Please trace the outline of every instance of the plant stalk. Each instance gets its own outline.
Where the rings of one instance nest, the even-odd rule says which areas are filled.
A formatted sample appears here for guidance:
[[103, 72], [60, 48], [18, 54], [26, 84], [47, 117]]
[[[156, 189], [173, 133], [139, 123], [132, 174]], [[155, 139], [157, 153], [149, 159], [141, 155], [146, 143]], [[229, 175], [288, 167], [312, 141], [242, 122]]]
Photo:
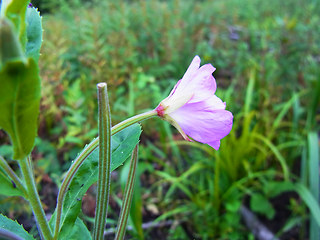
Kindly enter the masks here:
[[37, 191], [35, 182], [32, 170], [32, 166], [29, 163], [29, 157], [23, 159], [19, 161], [19, 163], [25, 182], [27, 188], [28, 196], [28, 200], [32, 208], [35, 217], [37, 222], [38, 227], [40, 234], [43, 238], [43, 239], [50, 240], [52, 239], [52, 234], [45, 216], [44, 210], [43, 210], [39, 195]]
[[110, 192], [111, 170], [111, 118], [110, 109], [107, 92], [107, 83], [97, 83], [98, 95], [98, 104], [99, 112], [98, 110], [99, 122], [99, 147], [98, 178], [98, 192], [96, 205], [94, 235], [94, 240], [102, 240], [103, 238], [104, 229], [106, 224], [107, 212], [109, 200]]
[[[69, 169], [64, 180], [63, 181], [58, 195], [56, 211], [57, 211], [57, 215], [56, 219], [54, 237], [55, 240], [57, 239], [59, 234], [62, 211], [63, 202], [65, 195], [72, 180], [74, 176], [83, 162], [99, 145], [99, 137], [89, 143], [81, 153], [77, 157], [72, 165]], [[111, 136], [122, 130], [134, 124], [152, 117], [157, 116], [157, 112], [154, 110], [134, 116], [119, 123], [111, 128]]]
[[125, 233], [126, 233], [127, 223], [130, 211], [131, 204], [133, 195], [134, 186], [136, 174], [137, 165], [138, 161], [138, 146], [137, 144], [135, 148], [133, 151], [131, 159], [129, 172], [127, 181], [124, 193], [124, 199], [123, 201], [119, 219], [118, 224], [115, 240], [120, 240], [124, 239]]

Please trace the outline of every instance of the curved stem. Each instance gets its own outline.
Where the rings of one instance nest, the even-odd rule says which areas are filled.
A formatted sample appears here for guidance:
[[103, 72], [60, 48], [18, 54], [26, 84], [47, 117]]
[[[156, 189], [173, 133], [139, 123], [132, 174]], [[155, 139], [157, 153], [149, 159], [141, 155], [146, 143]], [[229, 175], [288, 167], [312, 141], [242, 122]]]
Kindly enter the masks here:
[[133, 149], [130, 165], [128, 177], [124, 193], [124, 199], [122, 205], [119, 219], [118, 224], [115, 240], [123, 240], [126, 232], [127, 222], [129, 216], [130, 210], [133, 194], [136, 172], [137, 165], [138, 159], [138, 146], [137, 144], [134, 150]]
[[27, 190], [20, 180], [20, 179], [15, 173], [13, 170], [8, 164], [5, 159], [1, 156], [0, 157], [0, 165], [2, 168], [8, 175], [12, 180], [17, 187], [21, 190], [26, 198], [28, 198], [28, 195]]
[[39, 228], [40, 235], [44, 237], [44, 239], [52, 239], [52, 234], [45, 216], [44, 210], [43, 210], [39, 195], [37, 191], [32, 170], [32, 168], [29, 164], [29, 162], [28, 158], [25, 158], [21, 160], [20, 159], [19, 163], [22, 173], [24, 177], [27, 188], [28, 196], [28, 200], [31, 206]]
[[[61, 185], [61, 187], [58, 195], [56, 211], [57, 211], [57, 214], [55, 226], [54, 239], [57, 239], [59, 234], [62, 210], [62, 206], [65, 195], [72, 180], [74, 176], [85, 159], [98, 147], [99, 143], [99, 137], [88, 144], [82, 152], [78, 156], [67, 172], [66, 176]], [[134, 116], [119, 123], [111, 128], [111, 136], [122, 130], [134, 124], [152, 117], [157, 116], [157, 112], [154, 109], [150, 111]]]
[[107, 211], [108, 207], [110, 190], [111, 172], [111, 119], [110, 110], [107, 92], [107, 83], [99, 83], [97, 86], [98, 90], [99, 124], [99, 149], [98, 182], [98, 193], [96, 203], [95, 225], [94, 230], [94, 239], [99, 240], [103, 239], [104, 230], [106, 223]]

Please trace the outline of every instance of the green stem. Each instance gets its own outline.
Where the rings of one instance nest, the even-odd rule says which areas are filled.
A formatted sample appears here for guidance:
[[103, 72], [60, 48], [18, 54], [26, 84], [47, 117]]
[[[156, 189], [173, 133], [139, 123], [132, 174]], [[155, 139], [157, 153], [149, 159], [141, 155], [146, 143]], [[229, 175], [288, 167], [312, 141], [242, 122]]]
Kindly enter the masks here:
[[1, 156], [0, 157], [0, 165], [2, 168], [12, 180], [19, 189], [23, 191], [25, 197], [28, 198], [28, 195], [27, 190], [13, 170], [8, 164], [5, 159]]
[[111, 173], [111, 119], [110, 110], [107, 92], [107, 83], [97, 83], [98, 93], [98, 102], [99, 130], [99, 148], [98, 181], [98, 194], [96, 204], [95, 224], [94, 233], [94, 240], [102, 240], [103, 238], [104, 229], [106, 224], [107, 211], [109, 200], [110, 189]]
[[129, 215], [132, 200], [134, 187], [138, 157], [138, 146], [137, 144], [135, 148], [133, 151], [131, 159], [129, 172], [127, 181], [124, 193], [124, 199], [123, 201], [117, 230], [115, 240], [123, 240], [126, 232], [127, 222]]
[[45, 215], [36, 187], [32, 170], [32, 166], [30, 165], [29, 164], [29, 159], [25, 158], [19, 161], [19, 162], [22, 173], [24, 177], [27, 188], [28, 196], [28, 200], [31, 206], [38, 225], [39, 230], [41, 237], [42, 235], [44, 239], [52, 239], [52, 235], [47, 221]]
[[[62, 206], [65, 195], [72, 180], [74, 176], [83, 162], [99, 145], [99, 137], [88, 144], [82, 152], [77, 157], [72, 165], [69, 169], [64, 180], [63, 181], [58, 195], [56, 211], [57, 211], [57, 215], [56, 219], [54, 237], [55, 240], [57, 239], [59, 234], [62, 210]], [[119, 123], [111, 128], [111, 136], [122, 130], [134, 124], [150, 118], [158, 115], [154, 109], [150, 111], [134, 116]]]

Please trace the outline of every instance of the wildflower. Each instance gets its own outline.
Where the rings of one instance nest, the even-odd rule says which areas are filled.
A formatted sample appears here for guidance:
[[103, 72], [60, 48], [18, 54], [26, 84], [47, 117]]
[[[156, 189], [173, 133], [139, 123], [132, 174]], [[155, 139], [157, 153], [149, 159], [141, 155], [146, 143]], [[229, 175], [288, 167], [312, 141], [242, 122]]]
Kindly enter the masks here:
[[169, 96], [160, 102], [156, 109], [158, 115], [169, 122], [178, 129], [178, 130], [186, 140], [190, 141], [195, 140], [209, 145], [215, 149], [218, 150], [220, 146], [220, 139], [224, 138], [232, 130], [233, 117], [232, 113], [226, 110], [226, 104], [219, 98], [215, 95], [216, 87], [216, 82], [212, 74], [216, 69], [210, 64], [206, 64], [200, 67], [200, 60], [199, 56], [195, 56], [189, 67], [183, 77], [174, 87]]

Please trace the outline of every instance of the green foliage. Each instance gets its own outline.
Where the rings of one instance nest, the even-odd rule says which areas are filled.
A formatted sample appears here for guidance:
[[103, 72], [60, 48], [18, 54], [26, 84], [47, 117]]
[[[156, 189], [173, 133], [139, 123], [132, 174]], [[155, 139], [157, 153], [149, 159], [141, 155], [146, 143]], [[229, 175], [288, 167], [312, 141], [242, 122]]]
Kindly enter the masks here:
[[17, 187], [13, 181], [6, 175], [5, 174], [4, 172], [0, 171], [0, 184], [1, 190], [0, 194], [2, 195], [9, 196], [24, 196], [23, 192], [18, 188]]
[[[98, 170], [99, 148], [98, 148], [93, 151], [83, 163], [80, 167], [75, 176], [71, 182], [63, 204], [63, 210], [62, 215], [60, 235], [61, 239], [65, 239], [72, 230], [74, 226], [73, 225], [77, 218], [81, 210], [81, 202], [84, 195], [89, 188], [93, 183], [97, 182], [98, 176]], [[111, 146], [112, 150], [111, 171], [115, 170], [117, 168], [125, 161], [129, 158], [134, 148], [138, 144], [141, 131], [141, 127], [137, 124], [129, 127], [112, 136], [112, 141]], [[54, 214], [50, 221], [52, 228], [54, 224], [56, 216], [54, 212]]]
[[[141, 182], [141, 195], [136, 191], [137, 199], [132, 210], [139, 214], [140, 206], [156, 205], [161, 215], [158, 219], [172, 218], [175, 222], [170, 230], [170, 240], [176, 237], [204, 239], [249, 239], [253, 237], [242, 224], [238, 209], [246, 197], [251, 196], [251, 210], [272, 218], [272, 198], [293, 190], [299, 193], [299, 197], [292, 199], [291, 207], [295, 209], [283, 229], [298, 226], [303, 236], [307, 212], [301, 200], [307, 205], [313, 218], [311, 229], [316, 229], [319, 222], [319, 204], [313, 194], [317, 188], [318, 168], [314, 167], [320, 160], [315, 156], [318, 148], [318, 114], [320, 84], [319, 57], [319, 15], [317, 6], [304, 1], [289, 0], [285, 1], [230, 0], [206, 1], [178, 0], [156, 1], [72, 1], [72, 5], [64, 1], [43, 1], [43, 6], [54, 6], [49, 10], [55, 14], [45, 16], [45, 40], [40, 59], [41, 74], [43, 78], [41, 124], [38, 152], [43, 154], [37, 157], [39, 165], [44, 162], [52, 179], [56, 173], [60, 175], [80, 148], [97, 134], [95, 83], [102, 81], [109, 83], [114, 123], [141, 110], [155, 107], [159, 100], [165, 97], [177, 80], [182, 77], [187, 65], [195, 54], [199, 54], [204, 63], [211, 62], [217, 69], [214, 75], [218, 85], [217, 95], [227, 103], [227, 109], [235, 113], [233, 131], [222, 141], [220, 150], [216, 152], [206, 146], [195, 143], [175, 142], [181, 138], [165, 123], [150, 121], [145, 127], [145, 136], [142, 140], [141, 155], [147, 170], [148, 182]], [[33, 8], [27, 10], [27, 16], [22, 15], [28, 1], [14, 1], [10, 6], [2, 8], [2, 16], [7, 8], [8, 18], [13, 24], [22, 44], [17, 44], [18, 38], [7, 41], [1, 41], [0, 69], [5, 69], [5, 61], [24, 58], [24, 48], [28, 57], [38, 58], [42, 33], [37, 11]], [[86, 175], [95, 173], [92, 168], [96, 161], [91, 159], [83, 168], [77, 182], [70, 188], [67, 207], [72, 213], [63, 226], [65, 238], [72, 238], [67, 224], [82, 226], [78, 217], [82, 196], [94, 180]], [[299, 178], [297, 168], [301, 159], [301, 182], [305, 185], [293, 185]], [[14, 48], [13, 56], [7, 56], [4, 50]], [[134, 219], [138, 226], [141, 222], [140, 216]], [[11, 181], [2, 182], [11, 188]], [[28, 141], [30, 150], [34, 141]], [[26, 37], [21, 34], [26, 27]], [[178, 226], [174, 235], [176, 222]]]
[[30, 0], [4, 0], [1, 6], [1, 17], [5, 16], [14, 24], [15, 28], [15, 32], [20, 33], [18, 34], [22, 49], [26, 50], [25, 49], [27, 40], [26, 27], [26, 11], [29, 1]]
[[[309, 208], [309, 209], [312, 214], [314, 220], [318, 226], [319, 228], [320, 226], [320, 209], [319, 204], [315, 199], [312, 194], [307, 187], [302, 184], [299, 183], [294, 186], [296, 191], [297, 191], [305, 203]], [[316, 234], [315, 232], [314, 234]]]
[[[143, 172], [145, 164], [144, 166], [143, 162], [142, 164], [137, 163], [136, 177], [134, 187], [131, 206], [130, 211], [129, 220], [131, 224], [133, 227], [134, 231], [139, 239], [144, 239], [144, 236], [142, 226], [142, 216], [143, 203], [142, 200], [142, 190], [141, 186], [140, 177]], [[122, 190], [123, 190], [124, 192], [127, 181], [130, 168], [130, 162], [127, 162], [122, 169], [120, 178]]]
[[[320, 159], [319, 152], [320, 154], [319, 144], [318, 133], [316, 132], [309, 132], [308, 135], [308, 148], [309, 176], [309, 188], [314, 197], [316, 202], [320, 203], [320, 188], [319, 173]], [[314, 216], [310, 218], [310, 239], [319, 239], [320, 237], [320, 225], [316, 220]]]
[[42, 42], [42, 23], [41, 19], [40, 14], [35, 8], [31, 7], [27, 9], [26, 17], [27, 23], [27, 37], [26, 54], [28, 57], [32, 57], [34, 58], [37, 63], [40, 55], [40, 50]]
[[71, 240], [91, 240], [92, 238], [90, 233], [86, 226], [80, 218], [76, 218], [75, 222], [72, 224], [72, 228], [67, 232], [62, 232], [61, 237], [60, 235], [59, 239], [64, 240], [70, 239]]
[[[2, 113], [0, 120], [0, 127], [4, 129], [10, 136], [13, 146], [13, 158], [18, 160], [27, 156], [32, 150], [37, 132], [37, 121], [39, 112], [40, 100], [40, 81], [38, 67], [36, 63], [38, 59], [42, 40], [41, 18], [34, 8], [27, 8], [28, 1], [5, 1], [1, 7], [1, 17], [8, 17], [0, 20], [1, 30], [1, 41], [0, 70], [1, 88], [0, 93], [2, 97], [0, 101], [0, 109]], [[26, 47], [27, 56], [33, 57], [35, 59], [27, 58], [23, 52]], [[26, 30], [26, 22], [29, 24]], [[27, 11], [27, 21], [25, 17]], [[17, 36], [20, 36], [19, 41]]]
[[0, 109], [2, 113], [0, 117], [0, 127], [2, 128], [10, 135], [13, 146], [14, 153], [13, 158], [17, 160], [24, 158], [31, 152], [37, 132], [37, 128], [40, 100], [40, 79], [38, 75], [38, 67], [33, 59], [29, 58], [27, 63], [20, 61], [7, 62], [5, 66], [1, 70], [0, 74], [1, 84], [0, 93], [1, 97], [0, 104]]
[[22, 51], [21, 46], [15, 33], [13, 25], [11, 22], [4, 18], [0, 18], [0, 45], [1, 49], [0, 54], [0, 71], [4, 65], [8, 62], [16, 60], [25, 60]]
[[268, 219], [273, 219], [274, 215], [275, 215], [275, 211], [273, 207], [266, 197], [265, 199], [265, 197], [261, 194], [257, 193], [251, 196], [250, 204], [250, 208], [254, 211], [258, 213], [264, 214]]
[[1, 228], [0, 232], [0, 236], [2, 236], [1, 234], [3, 233], [2, 230], [6, 230], [11, 234], [13, 234], [10, 236], [13, 236], [19, 239], [21, 238], [27, 240], [34, 240], [34, 238], [26, 232], [24, 228], [19, 224], [17, 222], [10, 219], [0, 214], [0, 224]]

